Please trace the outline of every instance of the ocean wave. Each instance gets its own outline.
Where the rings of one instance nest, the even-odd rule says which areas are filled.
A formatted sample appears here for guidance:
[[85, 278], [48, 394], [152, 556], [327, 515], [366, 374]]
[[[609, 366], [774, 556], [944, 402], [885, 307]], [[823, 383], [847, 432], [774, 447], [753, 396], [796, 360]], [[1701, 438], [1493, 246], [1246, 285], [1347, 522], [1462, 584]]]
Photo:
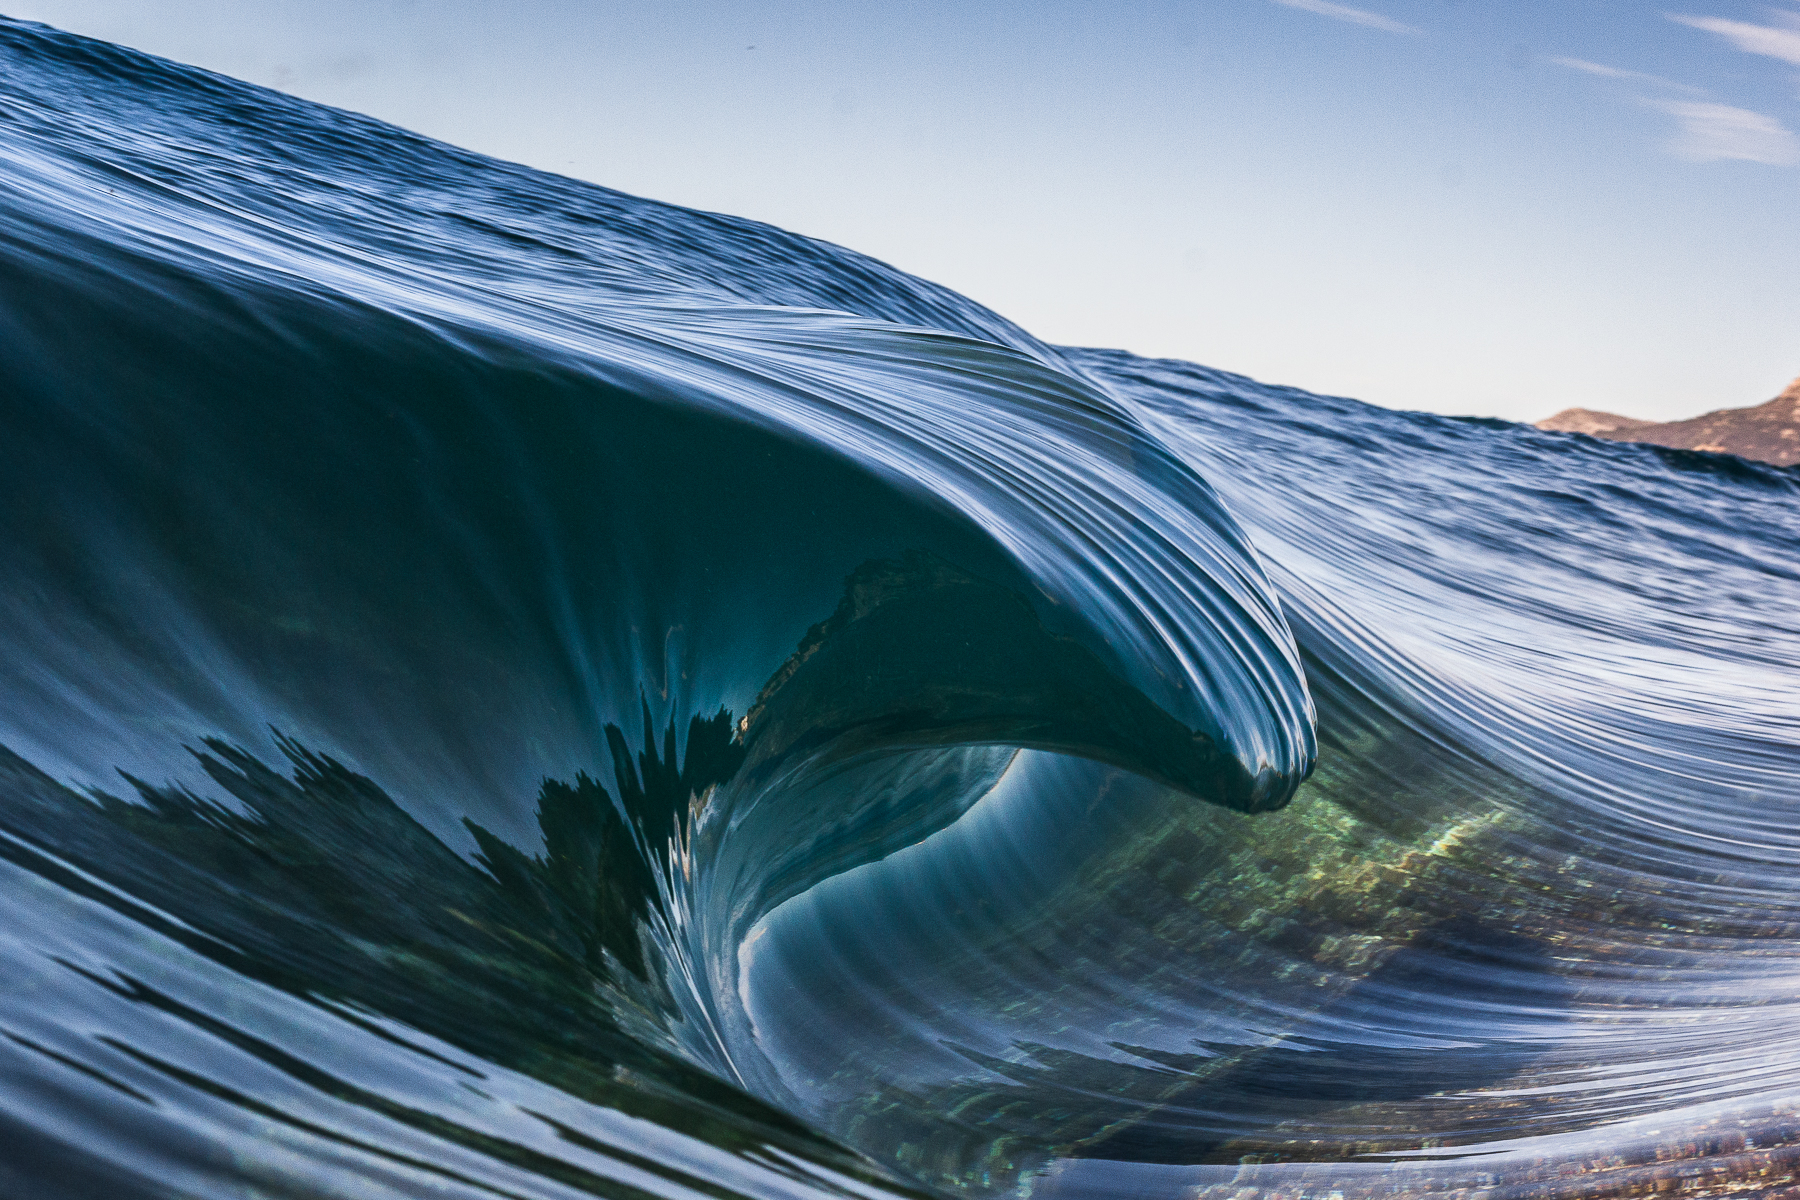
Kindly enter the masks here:
[[0, 934], [0, 1179], [19, 1195], [315, 1196], [953, 1194], [1389, 1195], [1470, 1187], [1526, 1196], [1774, 1186], [1800, 1157], [1795, 828], [1796, 472], [1487, 422], [1387, 412], [1184, 364], [1044, 345], [990, 311], [857, 254], [745, 221], [664, 206], [457, 151], [378, 123], [23, 22], [0, 22], [0, 397], [8, 436], [0, 442], [0, 892], [14, 918]]

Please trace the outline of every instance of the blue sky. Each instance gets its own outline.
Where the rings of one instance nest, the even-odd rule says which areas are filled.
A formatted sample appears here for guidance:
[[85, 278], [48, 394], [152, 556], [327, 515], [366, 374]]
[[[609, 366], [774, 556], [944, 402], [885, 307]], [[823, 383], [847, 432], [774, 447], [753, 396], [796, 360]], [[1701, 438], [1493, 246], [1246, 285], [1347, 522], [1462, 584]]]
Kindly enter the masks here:
[[1769, 399], [1800, 370], [1800, 4], [1673, 0], [1667, 5], [1566, 0], [1358, 0], [1204, 0], [1103, 4], [954, 2], [573, 3], [568, 0], [284, 0], [0, 0], [0, 9], [384, 118], [462, 145], [646, 196], [753, 217], [859, 249], [960, 290], [1053, 341], [1167, 355], [1392, 406], [1533, 420], [1573, 404], [1663, 420]]

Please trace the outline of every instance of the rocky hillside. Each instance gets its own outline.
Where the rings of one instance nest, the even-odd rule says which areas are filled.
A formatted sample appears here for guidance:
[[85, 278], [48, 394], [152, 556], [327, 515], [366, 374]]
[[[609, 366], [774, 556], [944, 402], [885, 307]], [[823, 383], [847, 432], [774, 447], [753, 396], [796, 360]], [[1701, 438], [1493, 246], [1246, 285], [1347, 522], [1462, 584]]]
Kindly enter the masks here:
[[1781, 395], [1759, 406], [1716, 411], [1682, 421], [1656, 423], [1580, 408], [1567, 409], [1537, 423], [1539, 429], [1576, 432], [1610, 440], [1640, 442], [1678, 448], [1729, 453], [1781, 466], [1800, 464], [1800, 379], [1796, 379]]

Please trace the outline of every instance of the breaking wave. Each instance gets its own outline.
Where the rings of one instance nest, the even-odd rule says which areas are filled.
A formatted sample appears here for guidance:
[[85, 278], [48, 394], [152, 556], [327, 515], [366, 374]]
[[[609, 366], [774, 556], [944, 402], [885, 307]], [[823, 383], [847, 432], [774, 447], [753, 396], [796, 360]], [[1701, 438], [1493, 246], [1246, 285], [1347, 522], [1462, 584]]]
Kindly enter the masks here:
[[41, 27], [0, 20], [0, 1061], [0, 1183], [13, 1196], [1273, 1196], [1750, 1194], [1789, 1185], [1800, 1166], [1800, 778], [1794, 679], [1800, 666], [1800, 472], [1483, 421], [1398, 413], [1125, 353], [1050, 347], [964, 298], [837, 247], [488, 160], [368, 120]]

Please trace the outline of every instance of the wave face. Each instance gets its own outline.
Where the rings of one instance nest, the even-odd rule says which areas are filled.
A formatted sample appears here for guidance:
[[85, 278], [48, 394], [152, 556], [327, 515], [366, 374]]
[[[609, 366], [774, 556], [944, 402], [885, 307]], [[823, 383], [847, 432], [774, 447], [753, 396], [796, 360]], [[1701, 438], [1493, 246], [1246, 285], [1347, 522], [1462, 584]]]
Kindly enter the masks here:
[[1370, 408], [1178, 363], [1050, 347], [964, 298], [837, 247], [489, 161], [370, 121], [37, 26], [0, 20], [0, 902], [0, 1189], [10, 1196], [1271, 1196], [1756, 1194], [1800, 1172], [1800, 757], [1795, 748], [1800, 474], [1719, 457]]

